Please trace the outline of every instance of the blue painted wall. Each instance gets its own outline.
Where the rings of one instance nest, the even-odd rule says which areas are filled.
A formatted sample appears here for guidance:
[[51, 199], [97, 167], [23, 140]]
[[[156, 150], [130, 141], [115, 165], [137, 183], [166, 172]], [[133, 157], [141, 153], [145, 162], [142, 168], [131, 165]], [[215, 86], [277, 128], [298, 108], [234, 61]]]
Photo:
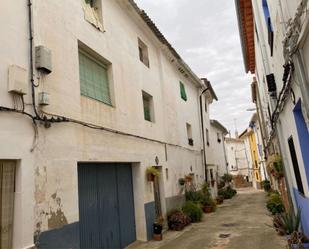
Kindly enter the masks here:
[[69, 224], [59, 229], [52, 230], [41, 233], [38, 237], [34, 238], [36, 245], [38, 249], [54, 249], [58, 248], [65, 249], [79, 249], [80, 247], [79, 234], [79, 222]]
[[[302, 113], [301, 100], [299, 100], [295, 107], [293, 111], [298, 134], [299, 142], [300, 142], [301, 152], [305, 168], [305, 170], [307, 178], [307, 182], [303, 181], [303, 185], [308, 184], [309, 176], [309, 133]], [[308, 237], [309, 233], [309, 199], [304, 196], [300, 194], [298, 190], [294, 188], [294, 195], [298, 206], [301, 210], [302, 214], [302, 226], [303, 230]]]
[[147, 234], [147, 238], [148, 240], [152, 240], [153, 234], [153, 224], [155, 221], [156, 216], [155, 207], [155, 202], [149, 202], [151, 203], [146, 203], [144, 206], [145, 210], [146, 224]]
[[298, 134], [302, 155], [305, 167], [306, 177], [307, 175], [307, 181], [309, 181], [309, 134], [306, 123], [303, 116], [301, 108], [301, 100], [299, 100], [294, 109], [294, 116]]
[[301, 209], [301, 220], [303, 232], [308, 236], [309, 236], [309, 198], [307, 198], [301, 195], [298, 190], [294, 188], [294, 196], [295, 196], [298, 207]]

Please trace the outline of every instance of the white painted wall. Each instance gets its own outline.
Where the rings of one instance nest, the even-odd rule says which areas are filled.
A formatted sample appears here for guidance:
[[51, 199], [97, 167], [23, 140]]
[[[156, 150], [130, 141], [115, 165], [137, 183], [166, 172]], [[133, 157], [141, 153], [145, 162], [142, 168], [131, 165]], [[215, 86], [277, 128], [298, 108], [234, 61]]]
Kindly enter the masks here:
[[[21, 115], [0, 112], [0, 139], [2, 146], [0, 150], [0, 159], [16, 159], [19, 163], [17, 175], [16, 211], [14, 227], [14, 248], [25, 248], [33, 245], [33, 236], [35, 231], [43, 232], [49, 229], [48, 222], [50, 212], [61, 208], [68, 222], [72, 223], [79, 220], [78, 200], [77, 162], [133, 162], [134, 199], [136, 211], [137, 239], [146, 240], [144, 203], [154, 201], [152, 185], [146, 181], [145, 168], [155, 164], [155, 157], [159, 157], [159, 165], [162, 166], [165, 191], [165, 197], [171, 197], [179, 194], [178, 179], [189, 173], [195, 173], [197, 184], [202, 184], [204, 177], [204, 169], [202, 153], [202, 140], [198, 99], [200, 90], [194, 82], [179, 72], [177, 66], [166, 53], [156, 38], [128, 4], [123, 1], [102, 0], [104, 32], [100, 32], [85, 20], [81, 2], [76, 0], [58, 1], [38, 1], [34, 0], [34, 41], [35, 45], [43, 45], [52, 50], [52, 62], [53, 70], [51, 74], [44, 76], [35, 72], [36, 83], [40, 84], [36, 91], [47, 91], [50, 95], [50, 105], [42, 109], [46, 112], [61, 115], [161, 142], [153, 142], [143, 139], [125, 136], [103, 131], [94, 130], [71, 123], [54, 124], [47, 130], [40, 124], [35, 151], [31, 152], [34, 133], [31, 120]], [[7, 92], [7, 72], [9, 65], [14, 64], [29, 69], [29, 52], [27, 8], [27, 1], [9, 2], [0, 2], [2, 29], [0, 53], [0, 105], [12, 107], [12, 98]], [[111, 88], [113, 103], [112, 107], [80, 95], [80, 89], [78, 59], [78, 41], [86, 45], [111, 63]], [[143, 115], [142, 90], [152, 95], [154, 100], [155, 124], [145, 121]], [[138, 37], [149, 47], [150, 68], [146, 67], [138, 58]], [[189, 146], [186, 130], [186, 123], [191, 123], [194, 142], [194, 146]], [[180, 96], [179, 80], [185, 84], [189, 101], [183, 101]], [[26, 111], [31, 112], [31, 97], [30, 90], [25, 97]], [[210, 129], [208, 113], [205, 113], [206, 127]], [[54, 194], [61, 199], [61, 203], [55, 203]], [[165, 143], [167, 147], [165, 155]]]
[[242, 175], [247, 176], [250, 174], [249, 169], [249, 163], [247, 159], [245, 143], [240, 139], [230, 138], [226, 138], [225, 140], [227, 156], [228, 163], [229, 169], [229, 173], [233, 175]]
[[[285, 36], [285, 26], [289, 18], [294, 18], [296, 9], [301, 1], [297, 0], [285, 1], [287, 0], [280, 0], [278, 1], [268, 1], [271, 17], [275, 32], [274, 35], [274, 55], [272, 58], [269, 53], [269, 48], [267, 40], [266, 27], [262, 6], [253, 1], [254, 5], [255, 20], [259, 34], [259, 41], [255, 33], [256, 48], [255, 46], [256, 56], [256, 75], [258, 75], [258, 80], [259, 90], [262, 97], [262, 101], [264, 112], [267, 107], [269, 100], [265, 83], [265, 75], [271, 72], [275, 75], [277, 86], [277, 92], [279, 93], [282, 88], [283, 84], [282, 80], [284, 60], [283, 57], [283, 49], [282, 42]], [[296, 186], [295, 177], [287, 140], [288, 141], [289, 137], [293, 136], [294, 141], [299, 165], [306, 196], [309, 196], [307, 178], [305, 173], [304, 164], [302, 157], [296, 128], [293, 113], [294, 105], [291, 98], [287, 98], [287, 103], [284, 109], [280, 114], [279, 122], [277, 126], [280, 143], [281, 151], [287, 174], [286, 176], [289, 183], [290, 191]], [[294, 72], [294, 79], [291, 86], [295, 94], [296, 101], [303, 97], [299, 85], [299, 76], [297, 72]], [[308, 64], [309, 58], [309, 53], [307, 53], [309, 46], [309, 42], [304, 39], [301, 49], [307, 73], [309, 72]], [[269, 124], [269, 118], [267, 114], [265, 116]], [[308, 36], [308, 32], [305, 32], [304, 36]], [[281, 3], [282, 9], [280, 7], [279, 2]], [[264, 50], [264, 54], [260, 52]]]

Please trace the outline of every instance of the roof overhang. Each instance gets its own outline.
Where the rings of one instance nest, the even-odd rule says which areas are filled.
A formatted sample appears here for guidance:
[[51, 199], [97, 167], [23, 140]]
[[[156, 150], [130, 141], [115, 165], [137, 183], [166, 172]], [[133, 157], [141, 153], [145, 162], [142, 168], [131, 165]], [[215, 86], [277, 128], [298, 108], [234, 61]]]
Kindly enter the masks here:
[[227, 129], [218, 121], [216, 120], [212, 120], [210, 121], [211, 125], [212, 125], [222, 131], [224, 135], [227, 135], [228, 133]]
[[218, 101], [218, 98], [212, 86], [210, 81], [206, 78], [203, 78], [201, 79], [205, 85], [206, 89], [209, 90], [210, 94], [212, 98], [213, 99], [217, 101]]
[[239, 30], [241, 43], [244, 62], [245, 68], [246, 73], [251, 72], [253, 75], [255, 72], [255, 53], [254, 30], [254, 22], [253, 9], [251, 0], [235, 0], [237, 14]]

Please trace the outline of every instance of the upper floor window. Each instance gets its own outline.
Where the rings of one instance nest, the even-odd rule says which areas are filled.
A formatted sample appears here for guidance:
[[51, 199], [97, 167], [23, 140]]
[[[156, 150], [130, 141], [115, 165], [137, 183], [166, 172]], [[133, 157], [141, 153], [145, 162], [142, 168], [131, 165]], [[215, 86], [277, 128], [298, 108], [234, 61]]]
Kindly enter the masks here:
[[180, 83], [180, 92], [181, 98], [185, 101], [187, 101], [187, 96], [184, 84], [181, 82]]
[[145, 66], [150, 67], [149, 59], [148, 48], [145, 44], [144, 42], [139, 39], [138, 38], [138, 42], [139, 56], [140, 60]]
[[206, 136], [207, 146], [211, 145], [210, 144], [209, 139], [209, 131], [206, 127]]
[[188, 122], [186, 125], [187, 132], [188, 142], [189, 145], [193, 146], [194, 144], [192, 133], [192, 127]]
[[208, 106], [207, 97], [205, 95], [205, 112], [209, 111], [208, 110]]
[[145, 120], [150, 122], [154, 122], [154, 112], [153, 101], [153, 97], [147, 93], [143, 91], [142, 92], [143, 103], [144, 113], [144, 118]]
[[79, 61], [80, 83], [80, 87], [81, 95], [97, 100], [109, 105], [113, 105], [112, 104], [110, 93], [110, 88], [108, 76], [108, 65], [102, 61], [100, 61], [89, 54], [82, 50], [79, 50]]
[[264, 14], [267, 28], [268, 32], [268, 42], [270, 47], [271, 53], [271, 57], [273, 54], [273, 43], [274, 38], [273, 29], [271, 21], [270, 13], [268, 5], [267, 0], [262, 0]]
[[218, 143], [221, 143], [221, 137], [220, 133], [217, 133], [217, 139]]
[[84, 14], [84, 18], [96, 28], [101, 31], [103, 31], [102, 10], [102, 6], [101, 1], [103, 0], [84, 0], [83, 5]]

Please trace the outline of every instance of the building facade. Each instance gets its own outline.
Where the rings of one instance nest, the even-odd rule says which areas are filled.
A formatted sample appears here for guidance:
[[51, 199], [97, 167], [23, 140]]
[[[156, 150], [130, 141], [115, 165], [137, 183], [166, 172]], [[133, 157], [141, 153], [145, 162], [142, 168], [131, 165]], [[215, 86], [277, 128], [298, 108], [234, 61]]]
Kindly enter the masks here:
[[239, 175], [244, 177], [245, 178], [249, 181], [249, 177], [251, 174], [250, 162], [247, 153], [245, 144], [243, 140], [239, 138], [226, 137], [225, 139], [225, 143], [227, 155], [228, 167], [229, 173], [235, 176]]
[[246, 71], [256, 75], [252, 87], [260, 119], [267, 157], [280, 153], [283, 163], [285, 180], [287, 184], [286, 191], [290, 197], [290, 202], [296, 210], [299, 206], [302, 210], [302, 227], [305, 233], [309, 235], [309, 215], [308, 211], [309, 199], [308, 185], [309, 167], [308, 147], [309, 135], [308, 131], [309, 95], [308, 75], [309, 71], [308, 10], [308, 0], [274, 1], [265, 0], [261, 1], [236, 0], [236, 7], [239, 19], [239, 26]]
[[[47, 1], [30, 1], [0, 2], [2, 30], [0, 54], [0, 126], [1, 136], [0, 161], [1, 197], [0, 201], [2, 213], [1, 226], [6, 228], [1, 230], [1, 242], [4, 248], [95, 248], [122, 248], [137, 240], [149, 240], [152, 236], [152, 225], [156, 218], [182, 203], [183, 195], [178, 179], [188, 174], [192, 176], [197, 187], [205, 181], [207, 169], [207, 133], [210, 129], [208, 106], [216, 97], [209, 81], [199, 79], [185, 63], [160, 32], [144, 11], [140, 10], [133, 1], [109, 0], [88, 0]], [[154, 167], [160, 171], [160, 177], [154, 182], [147, 182], [146, 167]]]

